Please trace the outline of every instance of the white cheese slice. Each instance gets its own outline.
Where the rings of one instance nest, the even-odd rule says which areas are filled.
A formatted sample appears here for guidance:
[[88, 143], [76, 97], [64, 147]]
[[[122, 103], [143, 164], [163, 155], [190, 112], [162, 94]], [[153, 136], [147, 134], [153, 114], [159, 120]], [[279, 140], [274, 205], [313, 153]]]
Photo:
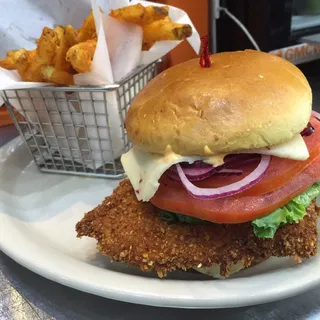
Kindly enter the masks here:
[[138, 200], [148, 201], [153, 197], [159, 186], [159, 180], [163, 173], [173, 165], [182, 162], [192, 163], [198, 160], [206, 160], [217, 166], [223, 164], [223, 157], [218, 155], [209, 157], [193, 156], [181, 156], [172, 152], [165, 155], [150, 154], [133, 147], [130, 151], [122, 155], [121, 162], [128, 177], [136, 193]]
[[297, 135], [291, 140], [287, 142], [267, 148], [263, 148], [247, 150], [240, 153], [254, 153], [261, 154], [270, 155], [282, 158], [286, 158], [296, 160], [306, 160], [309, 156], [309, 152], [302, 136], [300, 135], [301, 134]]
[[[223, 164], [223, 157], [226, 155], [219, 155], [207, 157], [195, 156], [181, 156], [172, 152], [168, 152], [166, 155], [150, 154], [133, 147], [130, 151], [122, 155], [121, 160], [123, 167], [136, 193], [138, 200], [149, 201], [159, 188], [159, 183], [158, 181], [164, 172], [173, 165], [177, 163], [184, 162], [193, 163], [194, 161], [201, 160], [205, 162], [208, 162], [216, 166]], [[302, 137], [299, 135], [290, 141], [280, 145], [274, 146], [269, 149], [265, 148], [248, 150], [242, 153], [256, 153], [269, 155], [297, 160], [305, 160], [310, 156], [306, 145]]]

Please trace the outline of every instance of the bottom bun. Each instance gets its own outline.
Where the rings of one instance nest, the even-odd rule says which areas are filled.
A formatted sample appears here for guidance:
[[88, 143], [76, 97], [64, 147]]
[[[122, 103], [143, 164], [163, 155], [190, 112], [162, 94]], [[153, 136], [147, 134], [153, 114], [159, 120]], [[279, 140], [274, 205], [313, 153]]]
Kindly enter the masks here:
[[[212, 277], [216, 279], [224, 279], [227, 277], [221, 275], [221, 269], [219, 264], [218, 264], [211, 265], [213, 266], [202, 268], [194, 268], [196, 271], [206, 275]], [[240, 262], [238, 262], [238, 263], [230, 265], [230, 269], [228, 271], [228, 275], [230, 276], [246, 268], [244, 264]]]
[[225, 279], [237, 273], [242, 270], [253, 267], [254, 266], [266, 260], [267, 259], [258, 259], [260, 260], [253, 261], [250, 266], [245, 266], [242, 262], [234, 263], [236, 264], [231, 264], [229, 267], [228, 273], [224, 276], [221, 275], [221, 269], [219, 264], [215, 264], [209, 267], [205, 267], [195, 268], [193, 269], [198, 272], [214, 278], [217, 279]]

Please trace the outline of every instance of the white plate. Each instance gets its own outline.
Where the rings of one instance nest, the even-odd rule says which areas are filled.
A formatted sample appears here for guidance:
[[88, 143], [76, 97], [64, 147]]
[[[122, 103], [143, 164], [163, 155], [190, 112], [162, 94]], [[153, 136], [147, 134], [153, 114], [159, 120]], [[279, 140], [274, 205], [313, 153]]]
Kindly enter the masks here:
[[320, 257], [308, 260], [298, 265], [287, 259], [272, 259], [248, 270], [239, 273], [236, 278], [225, 280], [213, 280], [202, 275], [182, 272], [173, 273], [169, 279], [159, 280], [151, 273], [146, 274], [122, 264], [112, 263], [96, 251], [94, 239], [76, 239], [75, 225], [82, 217], [84, 213], [99, 204], [119, 182], [110, 180], [43, 174], [38, 171], [19, 137], [0, 149], [0, 249], [20, 264], [45, 277], [60, 283], [83, 291], [110, 298], [129, 302], [159, 306], [198, 308], [218, 308], [251, 305], [276, 300], [295, 295], [320, 283]]

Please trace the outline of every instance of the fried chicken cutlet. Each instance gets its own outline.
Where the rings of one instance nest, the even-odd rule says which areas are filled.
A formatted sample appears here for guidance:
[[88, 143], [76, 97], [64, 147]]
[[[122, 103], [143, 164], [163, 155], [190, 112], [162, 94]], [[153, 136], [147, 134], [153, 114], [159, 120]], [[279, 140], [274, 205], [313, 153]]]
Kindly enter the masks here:
[[163, 220], [160, 215], [152, 204], [138, 201], [129, 180], [124, 180], [115, 190], [112, 195], [106, 198], [101, 205], [89, 212], [85, 216], [76, 226], [78, 237], [86, 236], [94, 238], [98, 241], [98, 249], [104, 254], [116, 261], [124, 262], [137, 267], [144, 271], [156, 271], [159, 277], [164, 277], [169, 272], [178, 269], [188, 270], [194, 268], [209, 267], [215, 264], [220, 265], [220, 274], [227, 277], [232, 266], [240, 262], [247, 267], [272, 256], [281, 257], [289, 256], [299, 260], [317, 255], [318, 246], [317, 217], [320, 211], [315, 205], [315, 200], [307, 209], [307, 214], [299, 223], [286, 225], [278, 229], [273, 239], [259, 239], [254, 235], [251, 223], [235, 224], [217, 224], [209, 223], [193, 225], [178, 223], [171, 224]]

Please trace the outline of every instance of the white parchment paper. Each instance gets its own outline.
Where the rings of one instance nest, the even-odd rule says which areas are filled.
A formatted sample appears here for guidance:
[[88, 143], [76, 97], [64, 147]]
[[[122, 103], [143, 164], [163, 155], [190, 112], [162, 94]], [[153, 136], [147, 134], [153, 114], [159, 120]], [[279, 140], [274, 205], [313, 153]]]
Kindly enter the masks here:
[[[74, 75], [75, 84], [82, 86], [91, 85], [103, 86], [119, 82], [139, 66], [151, 63], [162, 57], [180, 43], [180, 41], [166, 41], [156, 42], [150, 50], [145, 52], [141, 52], [142, 34], [142, 27], [118, 21], [109, 16], [110, 9], [115, 9], [126, 5], [140, 3], [145, 6], [160, 4], [144, 1], [113, 0], [4, 0], [0, 2], [0, 10], [7, 13], [1, 17], [0, 38], [2, 45], [0, 49], [1, 59], [5, 56], [7, 51], [23, 47], [27, 49], [35, 48], [35, 40], [39, 37], [44, 26], [54, 27], [59, 24], [65, 25], [70, 24], [77, 28], [81, 25], [85, 17], [93, 10], [98, 37], [97, 47], [90, 72]], [[60, 102], [56, 103], [44, 99], [39, 92], [37, 100], [29, 99], [28, 95], [18, 103], [12, 91], [10, 101], [17, 110], [29, 108], [32, 101], [36, 106], [39, 122], [58, 121], [55, 115], [44, 111], [48, 108], [55, 108], [62, 112], [61, 120], [63, 124], [70, 124], [70, 119], [79, 126], [91, 124], [86, 131], [77, 129], [66, 133], [64, 128], [58, 126], [50, 129], [48, 133], [63, 136], [84, 138], [88, 136], [96, 166], [102, 165], [119, 157], [124, 150], [124, 143], [121, 133], [122, 122], [118, 111], [125, 106], [118, 105], [116, 92], [108, 92], [105, 101], [101, 101], [97, 93], [80, 93], [81, 107], [85, 113], [84, 117], [71, 118], [70, 112], [76, 111], [78, 106], [73, 103]], [[39, 83], [23, 82], [15, 71], [10, 71], [0, 68], [0, 90], [31, 88], [49, 85], [46, 83]], [[200, 48], [200, 38], [189, 17], [183, 10], [170, 6], [169, 15], [173, 22], [190, 24], [193, 28], [193, 35], [187, 39], [197, 54]], [[80, 155], [78, 151], [63, 150], [67, 148], [77, 148], [76, 141], [60, 140], [49, 138], [48, 142], [50, 147], [63, 149], [61, 154], [67, 158], [71, 156], [76, 157], [79, 161], [88, 160], [86, 155]], [[35, 123], [35, 114], [31, 112], [24, 112], [30, 122]], [[94, 127], [97, 120], [103, 128], [108, 126], [109, 130], [99, 130]], [[99, 114], [94, 121], [94, 112]], [[85, 162], [87, 166], [92, 167], [91, 163]], [[80, 148], [89, 148], [80, 144]], [[132, 89], [131, 96], [135, 95]], [[96, 141], [102, 138], [102, 142]]]

